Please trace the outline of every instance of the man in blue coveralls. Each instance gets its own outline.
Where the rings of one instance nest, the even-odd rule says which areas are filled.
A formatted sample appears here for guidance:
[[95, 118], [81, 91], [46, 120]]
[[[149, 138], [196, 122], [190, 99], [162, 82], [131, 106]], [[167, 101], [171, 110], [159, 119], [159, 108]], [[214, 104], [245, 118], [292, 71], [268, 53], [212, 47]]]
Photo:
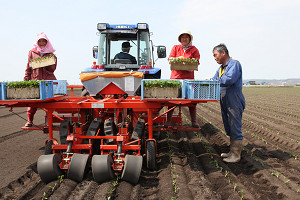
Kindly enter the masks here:
[[122, 52], [119, 53], [115, 55], [114, 59], [129, 59], [131, 62], [131, 64], [137, 64], [136, 58], [133, 56], [129, 54], [130, 48], [132, 47], [129, 42], [123, 42], [122, 45]]
[[213, 51], [213, 55], [217, 63], [221, 65], [212, 79], [220, 81], [220, 103], [222, 115], [224, 126], [226, 133], [230, 138], [230, 153], [222, 153], [221, 156], [225, 162], [235, 163], [240, 161], [241, 157], [243, 136], [241, 128], [242, 128], [242, 115], [245, 108], [245, 101], [244, 96], [242, 92], [242, 69], [241, 65], [238, 60], [233, 60], [229, 55], [228, 49], [223, 43], [214, 47]]

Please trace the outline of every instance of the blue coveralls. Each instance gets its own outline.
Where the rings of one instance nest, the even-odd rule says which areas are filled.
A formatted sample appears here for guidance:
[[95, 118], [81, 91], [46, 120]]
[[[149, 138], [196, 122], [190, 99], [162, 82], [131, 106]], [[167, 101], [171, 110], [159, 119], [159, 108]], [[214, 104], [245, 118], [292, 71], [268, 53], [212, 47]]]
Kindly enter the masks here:
[[230, 138], [232, 140], [242, 140], [243, 136], [241, 128], [242, 128], [242, 115], [245, 108], [245, 100], [244, 96], [242, 92], [242, 69], [241, 65], [238, 60], [229, 59], [225, 66], [225, 70], [222, 76], [219, 78], [219, 71], [222, 66], [222, 64], [212, 79], [220, 81], [220, 102], [223, 122], [226, 133]]

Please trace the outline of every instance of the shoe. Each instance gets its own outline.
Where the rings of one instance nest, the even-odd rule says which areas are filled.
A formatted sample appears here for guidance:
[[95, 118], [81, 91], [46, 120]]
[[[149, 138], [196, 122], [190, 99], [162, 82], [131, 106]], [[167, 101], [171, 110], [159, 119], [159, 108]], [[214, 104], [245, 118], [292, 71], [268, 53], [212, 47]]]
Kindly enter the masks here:
[[230, 152], [231, 152], [228, 157], [223, 159], [224, 162], [233, 163], [239, 162], [241, 158], [241, 154], [243, 146], [242, 145], [242, 140], [231, 140], [230, 148]]
[[25, 125], [25, 127], [32, 127], [33, 123], [31, 122], [27, 122]]
[[194, 123], [192, 123], [192, 127], [195, 128], [200, 128], [199, 124], [196, 122]]
[[[228, 153], [221, 153], [220, 157], [222, 157], [222, 158], [227, 158], [227, 157], [230, 157], [232, 152], [231, 152], [231, 150]], [[230, 147], [231, 147], [231, 144], [232, 144], [233, 140], [230, 140]], [[232, 149], [230, 148], [230, 149]]]

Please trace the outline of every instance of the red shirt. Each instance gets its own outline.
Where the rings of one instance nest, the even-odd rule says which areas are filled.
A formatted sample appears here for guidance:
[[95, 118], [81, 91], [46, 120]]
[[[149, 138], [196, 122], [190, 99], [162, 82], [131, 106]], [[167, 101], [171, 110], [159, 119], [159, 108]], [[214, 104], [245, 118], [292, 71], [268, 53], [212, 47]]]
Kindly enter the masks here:
[[[200, 54], [198, 50], [195, 46], [192, 46], [185, 51], [184, 50], [181, 45], [174, 45], [170, 53], [169, 58], [172, 57], [177, 57], [182, 56], [186, 58], [194, 58], [199, 60], [200, 58]], [[176, 70], [172, 70], [170, 79], [194, 79], [194, 71]], [[199, 64], [199, 61], [198, 62]]]
[[29, 51], [27, 67], [25, 71], [25, 75], [24, 80], [56, 80], [56, 78], [54, 74], [54, 72], [56, 69], [57, 61], [57, 57], [53, 54], [55, 56], [56, 60], [56, 64], [54, 65], [41, 68], [33, 69], [29, 66], [30, 61], [39, 57], [42, 57], [50, 55], [47, 53], [42, 56], [41, 56], [40, 52], [38, 52], [36, 48], [33, 48], [33, 49]]

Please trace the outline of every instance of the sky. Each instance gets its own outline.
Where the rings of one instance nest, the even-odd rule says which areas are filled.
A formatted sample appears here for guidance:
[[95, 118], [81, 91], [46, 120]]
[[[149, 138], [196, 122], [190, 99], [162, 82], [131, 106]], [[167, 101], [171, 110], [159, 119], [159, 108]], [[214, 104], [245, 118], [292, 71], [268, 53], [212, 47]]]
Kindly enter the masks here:
[[[92, 47], [98, 44], [97, 23], [124, 24], [148, 23], [153, 44], [166, 46], [168, 56], [173, 45], [178, 44], [178, 34], [185, 29], [189, 29], [194, 36], [193, 45], [197, 47], [200, 53], [200, 61], [199, 70], [195, 72], [195, 79], [202, 80], [213, 76], [218, 67], [212, 55], [212, 48], [221, 43], [225, 43], [232, 58], [240, 61], [243, 69], [243, 79], [277, 79], [300, 78], [300, 65], [298, 61], [300, 54], [300, 0], [179, 0], [153, 1], [133, 0], [122, 1], [118, 0], [111, 1], [93, 0], [53, 0], [49, 1], [19, 0], [0, 0], [1, 4], [0, 11], [0, 61], [1, 65], [0, 81], [18, 81], [23, 80], [27, 63], [29, 49], [33, 48], [38, 33], [45, 32], [55, 49], [58, 62], [55, 74], [58, 80], [67, 80], [69, 84], [81, 84], [79, 77], [80, 72], [91, 65], [95, 60], [92, 55]], [[170, 75], [170, 68], [167, 58], [156, 60], [156, 67], [161, 68], [163, 79], [168, 79]]]

